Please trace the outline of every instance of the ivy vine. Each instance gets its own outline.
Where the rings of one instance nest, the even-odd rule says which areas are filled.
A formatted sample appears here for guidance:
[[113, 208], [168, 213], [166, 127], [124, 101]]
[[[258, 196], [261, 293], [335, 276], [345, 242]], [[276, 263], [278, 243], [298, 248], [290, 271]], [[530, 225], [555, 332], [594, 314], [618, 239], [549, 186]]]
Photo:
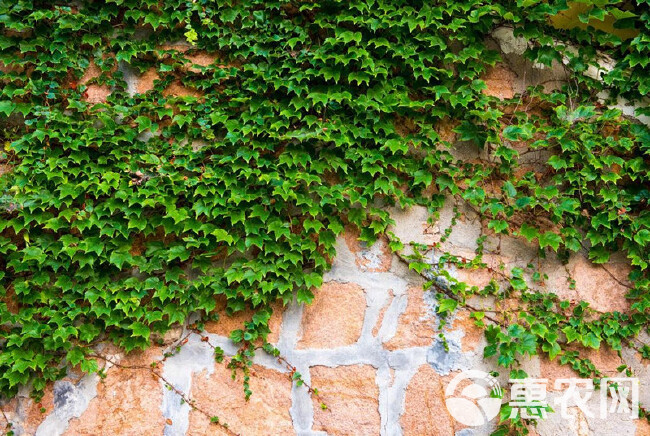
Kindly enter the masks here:
[[[427, 277], [440, 295], [440, 312], [449, 313], [475, 295], [520, 299], [523, 310], [498, 317], [476, 310], [473, 316], [487, 331], [486, 357], [496, 355], [499, 366], [514, 369], [521, 355], [543, 353], [571, 365], [583, 375], [597, 375], [597, 368], [564, 346], [572, 341], [591, 348], [633, 346], [647, 359], [650, 349], [635, 338], [647, 327], [650, 304], [650, 130], [614, 107], [619, 97], [637, 104], [636, 117], [649, 116], [650, 9], [647, 1], [586, 0], [581, 25], [570, 29], [553, 28], [549, 19], [572, 7], [565, 1], [413, 0], [287, 1], [138, 0], [70, 1], [17, 0], [0, 4], [0, 136], [5, 145], [0, 160], [12, 169], [0, 179], [0, 393], [7, 398], [29, 383], [38, 397], [48, 383], [65, 375], [67, 364], [97, 372], [92, 346], [108, 339], [127, 350], [148, 347], [153, 333], [163, 333], [195, 312], [213, 318], [218, 297], [226, 301], [228, 314], [252, 307], [256, 314], [230, 337], [242, 347], [229, 365], [246, 371], [257, 346], [265, 343], [273, 301], [309, 303], [335, 253], [335, 241], [346, 225], [358, 228], [361, 240], [372, 242], [393, 223], [385, 207], [424, 205], [434, 214], [451, 194], [471, 206], [494, 234], [519, 236], [537, 244], [544, 255], [554, 252], [563, 259], [584, 248], [594, 263], [605, 263], [612, 252], [623, 251], [631, 263], [628, 312], [596, 313], [585, 303], [561, 302], [555, 295], [531, 290], [523, 270], [501, 271], [508, 285], [475, 289], [453, 280], [443, 267], [450, 262], [465, 268], [482, 267], [482, 248], [472, 260], [442, 254], [434, 266], [423, 254], [434, 247], [420, 247], [413, 256], [402, 255], [403, 242], [392, 237], [391, 248]], [[563, 64], [569, 76], [562, 88], [550, 91], [538, 86], [504, 101], [485, 94], [484, 73], [503, 59], [488, 41], [492, 31], [505, 25], [527, 41], [526, 59], [548, 67]], [[455, 143], [441, 134], [444, 126], [452, 126], [457, 139], [483, 151], [486, 158], [472, 161], [456, 158]], [[157, 74], [153, 89], [138, 94], [128, 78], [151, 70]], [[617, 29], [631, 29], [635, 37], [625, 38], [592, 27], [607, 16]], [[520, 159], [523, 150], [536, 150], [550, 157], [533, 168]], [[104, 103], [88, 102], [88, 86], [101, 86], [111, 90]], [[585, 73], [606, 57], [613, 66], [595, 78]], [[207, 66], [192, 63], [194, 54], [215, 53], [216, 60]], [[526, 431], [524, 424], [508, 422], [498, 431]], [[92, 64], [99, 74], [83, 85], [80, 79]]]

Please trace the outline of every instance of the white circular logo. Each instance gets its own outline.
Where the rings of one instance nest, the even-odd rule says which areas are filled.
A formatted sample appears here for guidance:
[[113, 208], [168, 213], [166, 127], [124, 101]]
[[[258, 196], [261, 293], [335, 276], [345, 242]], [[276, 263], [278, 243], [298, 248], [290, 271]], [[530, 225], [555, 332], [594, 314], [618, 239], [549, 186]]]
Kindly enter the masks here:
[[[488, 422], [498, 415], [501, 405], [503, 392], [497, 380], [492, 376], [484, 371], [476, 370], [470, 370], [462, 372], [453, 378], [445, 390], [446, 406], [449, 412], [456, 421], [468, 426], [480, 426]], [[459, 385], [465, 380], [469, 380], [471, 383], [459, 389]], [[460, 392], [456, 393], [458, 387]]]

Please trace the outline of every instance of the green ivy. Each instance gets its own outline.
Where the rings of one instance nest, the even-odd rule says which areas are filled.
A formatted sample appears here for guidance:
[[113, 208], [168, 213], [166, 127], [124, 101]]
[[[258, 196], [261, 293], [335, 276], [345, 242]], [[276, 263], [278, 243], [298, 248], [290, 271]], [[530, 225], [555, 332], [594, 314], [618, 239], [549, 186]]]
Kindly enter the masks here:
[[[6, 150], [0, 157], [13, 167], [0, 181], [0, 393], [9, 397], [30, 381], [36, 393], [65, 373], [67, 363], [95, 372], [98, 363], [88, 356], [94, 344], [108, 339], [128, 350], [146, 347], [153, 338], [196, 312], [213, 317], [217, 298], [226, 299], [228, 314], [252, 307], [256, 314], [230, 337], [243, 348], [232, 365], [247, 368], [257, 342], [266, 338], [273, 301], [310, 301], [335, 253], [335, 241], [346, 225], [358, 228], [363, 241], [373, 242], [392, 222], [384, 206], [439, 208], [446, 196], [453, 195], [471, 205], [495, 234], [519, 235], [562, 257], [586, 247], [593, 262], [604, 263], [613, 251], [624, 251], [632, 265], [629, 313], [604, 314], [596, 321], [585, 317], [588, 307], [570, 313], [550, 294], [533, 293], [515, 270], [509, 287], [530, 309], [508, 322], [486, 325], [490, 353], [505, 367], [513, 367], [520, 355], [542, 352], [581, 366], [559, 343], [576, 341], [595, 349], [604, 341], [616, 349], [646, 328], [649, 308], [650, 210], [650, 130], [598, 101], [606, 91], [609, 104], [619, 97], [639, 102], [637, 115], [648, 115], [650, 28], [648, 1], [595, 1], [581, 21], [615, 17], [617, 28], [635, 29], [637, 37], [625, 39], [592, 28], [554, 29], [548, 19], [570, 7], [565, 1], [410, 0], [292, 1], [124, 0], [64, 2], [18, 0], [0, 3], [0, 118]], [[502, 59], [489, 40], [490, 31], [504, 24], [529, 41], [525, 56], [532, 62], [548, 65], [565, 61], [570, 80], [557, 92], [536, 87], [503, 102], [485, 94], [484, 73]], [[451, 124], [458, 139], [488, 153], [489, 160], [459, 161], [440, 129]], [[128, 76], [154, 68], [158, 75], [152, 90], [137, 94], [127, 82]], [[463, 305], [473, 291], [457, 284], [439, 307], [446, 314]], [[583, 73], [606, 53], [615, 65], [598, 81]], [[520, 162], [522, 144], [549, 158], [533, 168]], [[91, 104], [86, 97], [89, 84], [112, 90], [105, 103]], [[219, 56], [210, 66], [193, 65], [189, 57], [202, 50]], [[93, 62], [102, 73], [85, 85], [78, 81]], [[171, 84], [193, 92], [178, 97], [165, 91]], [[427, 264], [412, 258], [414, 269], [427, 270]], [[165, 44], [177, 41], [189, 47], [186, 51]], [[403, 245], [395, 239], [390, 247], [400, 251]], [[499, 295], [493, 287], [479, 293]]]

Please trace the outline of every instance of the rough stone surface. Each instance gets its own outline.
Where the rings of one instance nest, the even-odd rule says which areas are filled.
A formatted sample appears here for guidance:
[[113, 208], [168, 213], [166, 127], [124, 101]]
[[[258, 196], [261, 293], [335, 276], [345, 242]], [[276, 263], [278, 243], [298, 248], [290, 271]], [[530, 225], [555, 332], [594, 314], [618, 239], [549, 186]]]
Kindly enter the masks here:
[[54, 395], [53, 384], [50, 384], [46, 389], [43, 397], [40, 402], [36, 402], [30, 397], [27, 389], [21, 390], [17, 396], [8, 403], [3, 405], [2, 409], [9, 421], [15, 423], [12, 429], [16, 435], [26, 434], [33, 435], [46, 416], [54, 410]]
[[81, 416], [88, 407], [89, 403], [97, 394], [97, 385], [99, 382], [99, 377], [95, 374], [90, 374], [76, 380], [70, 379], [60, 380], [54, 383], [53, 394], [54, 408], [39, 425], [34, 434], [37, 436], [50, 436], [54, 435], [58, 436], [64, 433], [71, 419]]
[[[106, 85], [89, 84], [91, 85], [87, 85], [86, 96], [84, 99], [90, 103], [96, 104], [99, 103], [104, 103], [111, 92], [111, 88]], [[101, 73], [101, 69], [92, 61], [80, 80], [80, 84], [85, 85], [91, 80], [98, 77]]]
[[[390, 226], [388, 230], [394, 232], [397, 237], [406, 244], [410, 242], [415, 242], [426, 245], [431, 245], [439, 240], [439, 235], [435, 236], [436, 228], [428, 222], [430, 215], [426, 208], [418, 206], [405, 210], [394, 208], [390, 209], [392, 219], [396, 221], [397, 225]], [[405, 246], [405, 253], [412, 253], [411, 246]]]
[[402, 348], [428, 346], [432, 344], [435, 333], [435, 317], [432, 316], [433, 309], [426, 304], [424, 297], [425, 291], [420, 287], [412, 286], [407, 289], [406, 295], [407, 299], [406, 309], [399, 318], [397, 330], [394, 337], [385, 343], [386, 348], [392, 350]]
[[389, 290], [389, 298], [387, 304], [383, 306], [379, 314], [377, 322], [373, 328], [372, 334], [373, 336], [377, 336], [379, 332], [379, 331], [383, 324], [383, 320], [386, 315], [387, 312], [390, 307], [392, 302], [395, 297], [392, 291], [393, 290]]
[[179, 81], [174, 81], [166, 88], [162, 92], [163, 96], [168, 97], [193, 97], [197, 98], [201, 96], [201, 94], [198, 90], [185, 86]]
[[612, 311], [619, 311], [623, 312], [627, 310], [629, 306], [629, 301], [624, 297], [628, 290], [623, 284], [626, 280], [626, 276], [629, 271], [629, 265], [622, 263], [609, 263], [603, 266], [593, 264], [584, 257], [579, 255], [574, 255], [570, 261], [568, 267], [571, 273], [571, 277], [575, 280], [576, 289], [579, 300], [584, 300], [590, 303], [591, 307], [599, 311], [607, 312]]
[[641, 419], [640, 419], [636, 426], [636, 429], [635, 436], [646, 436], [650, 435], [650, 424], [647, 420]]
[[327, 282], [320, 289], [316, 291], [314, 301], [305, 309], [303, 317], [303, 328], [302, 339], [298, 344], [298, 348], [332, 348], [340, 346], [351, 345], [359, 339], [363, 322], [363, 316], [366, 305], [363, 289], [357, 285], [347, 283]]
[[441, 378], [430, 365], [426, 364], [419, 367], [409, 384], [406, 393], [404, 412], [400, 419], [405, 435], [429, 435], [454, 436], [454, 421], [446, 409], [445, 402], [444, 387]]
[[[218, 55], [210, 53], [202, 52], [198, 52], [190, 55], [186, 53], [185, 57], [192, 63], [204, 67], [208, 66], [214, 63], [218, 59]], [[201, 69], [191, 65], [188, 69], [193, 72], [199, 72]]]
[[143, 73], [138, 79], [137, 85], [136, 89], [138, 93], [142, 94], [148, 92], [154, 88], [154, 81], [159, 79], [159, 76], [157, 72], [153, 67]]
[[[613, 349], [604, 346], [598, 350], [590, 349], [588, 350], [580, 349], [580, 357], [591, 360], [598, 369], [603, 373], [603, 377], [619, 377], [624, 376], [615, 369], [621, 366], [624, 362]], [[574, 370], [567, 365], [561, 365], [559, 362], [559, 357], [551, 361], [546, 357], [540, 357], [540, 367], [541, 377], [549, 380], [549, 389], [555, 389], [554, 385], [557, 379], [562, 379], [580, 377]], [[578, 348], [575, 347], [567, 347], [569, 350]]]
[[[450, 272], [454, 278], [471, 286], [475, 286], [481, 289], [488, 285], [495, 276], [486, 268], [471, 268], [473, 269], [450, 268]], [[498, 264], [494, 264], [490, 261], [492, 256], [484, 256], [483, 260], [491, 269], [498, 269]]]
[[514, 73], [506, 66], [502, 64], [498, 64], [489, 69], [486, 74], [482, 78], [488, 87], [483, 90], [483, 94], [496, 97], [500, 99], [510, 99], [515, 95], [512, 84], [516, 77]]
[[[212, 333], [226, 337], [234, 330], [243, 328], [245, 322], [250, 321], [254, 313], [253, 309], [248, 309], [237, 312], [229, 316], [225, 311], [226, 303], [225, 298], [218, 298], [217, 303], [216, 310], [220, 318], [216, 321], [211, 321], [206, 323], [205, 328], [207, 332]], [[271, 305], [273, 313], [269, 322], [269, 326], [271, 331], [267, 338], [268, 342], [275, 343], [278, 341], [282, 322], [282, 314], [284, 309], [280, 301]]]
[[466, 310], [459, 310], [453, 323], [453, 329], [456, 330], [463, 331], [465, 335], [461, 338], [462, 348], [462, 352], [474, 351], [477, 349], [484, 339], [484, 335], [483, 330], [475, 325], [475, 320], [469, 317], [470, 312]]
[[[243, 396], [241, 374], [234, 380], [230, 377], [231, 373], [223, 364], [215, 364], [212, 374], [208, 375], [204, 372], [196, 374], [193, 381], [192, 397], [209, 416], [218, 416], [235, 434], [252, 435], [293, 434], [293, 428], [289, 409], [291, 405], [291, 380], [290, 375], [255, 365], [251, 371], [251, 389], [253, 393], [248, 403]], [[190, 414], [188, 435], [228, 434], [211, 422], [209, 417], [197, 410], [192, 410]]]
[[376, 434], [380, 424], [380, 417], [378, 409], [378, 401], [379, 391], [375, 380], [377, 371], [369, 365], [355, 365], [332, 368], [320, 366], [311, 368], [311, 377], [312, 383], [322, 387], [320, 396], [329, 409], [322, 410], [318, 401], [314, 399], [314, 431], [326, 431], [330, 435], [367, 435]]
[[12, 167], [10, 165], [0, 164], [0, 176], [1, 176], [6, 173], [10, 172]]
[[97, 385], [97, 395], [89, 404], [85, 412], [78, 417], [71, 419], [64, 436], [108, 434], [116, 434], [133, 436], [145, 434], [161, 434], [165, 423], [160, 406], [162, 398], [162, 393], [159, 380], [151, 374], [149, 365], [160, 358], [161, 353], [160, 349], [152, 348], [144, 352], [136, 352], [119, 361], [118, 365], [111, 368], [107, 373], [107, 377]]
[[348, 229], [345, 233], [345, 240], [348, 247], [355, 256], [356, 265], [363, 271], [376, 272], [384, 272], [390, 269], [392, 262], [392, 256], [388, 244], [387, 238], [383, 237], [378, 240], [372, 246], [368, 247], [366, 243], [358, 240], [358, 232], [352, 231]]
[[496, 29], [492, 32], [492, 36], [496, 41], [494, 48], [502, 51], [504, 60], [512, 72], [517, 72], [512, 81], [512, 86], [515, 93], [521, 93], [525, 91], [528, 86], [542, 85], [547, 93], [560, 88], [568, 76], [563, 67], [559, 62], [554, 62], [551, 67], [532, 63], [522, 55], [529, 45], [524, 37], [515, 37], [511, 27], [501, 27]]

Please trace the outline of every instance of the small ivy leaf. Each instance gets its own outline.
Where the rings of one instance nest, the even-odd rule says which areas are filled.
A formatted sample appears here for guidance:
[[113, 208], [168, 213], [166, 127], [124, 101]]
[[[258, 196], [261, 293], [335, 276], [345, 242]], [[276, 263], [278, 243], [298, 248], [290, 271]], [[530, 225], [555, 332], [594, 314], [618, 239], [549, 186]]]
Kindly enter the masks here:
[[555, 251], [557, 251], [559, 247], [562, 242], [561, 236], [549, 231], [546, 232], [538, 236], [540, 248], [551, 247]]
[[4, 113], [7, 117], [16, 109], [16, 105], [11, 101], [0, 101], [0, 112]]
[[321, 274], [315, 273], [309, 273], [304, 276], [305, 285], [309, 288], [318, 288], [322, 285], [323, 281], [323, 278]]
[[110, 256], [110, 262], [115, 265], [121, 270], [125, 263], [129, 264], [133, 263], [133, 259], [132, 255], [128, 252], [113, 251]]
[[570, 343], [577, 340], [581, 340], [581, 336], [573, 327], [569, 326], [566, 327], [562, 329], [562, 330], [565, 335], [566, 335], [567, 341], [568, 342]]
[[36, 138], [42, 143], [45, 138], [47, 134], [45, 131], [38, 129], [33, 132], [32, 136]]
[[85, 373], [94, 373], [98, 372], [99, 368], [97, 360], [93, 359], [85, 359], [80, 362], [80, 369]]
[[80, 362], [84, 360], [85, 356], [85, 355], [82, 348], [78, 347], [73, 347], [72, 349], [68, 351], [66, 355], [66, 359], [70, 364], [75, 365], [79, 364]]
[[594, 348], [595, 349], [599, 349], [601, 340], [592, 332], [589, 332], [581, 338], [581, 343], [586, 347]]
[[515, 204], [516, 208], [523, 209], [533, 204], [534, 204], [533, 200], [531, 197], [525, 196], [524, 197], [520, 197], [516, 199]]
[[408, 152], [408, 145], [405, 140], [395, 139], [391, 139], [386, 141], [383, 147], [388, 149], [394, 154], [400, 153], [404, 154]]
[[548, 159], [548, 163], [553, 169], [558, 170], [568, 168], [568, 163], [564, 158], [563, 160], [560, 156], [554, 155]]
[[634, 241], [638, 243], [641, 246], [645, 246], [643, 247], [650, 245], [650, 230], [644, 229], [640, 229], [634, 236]]
[[400, 252], [404, 249], [404, 245], [401, 241], [395, 240], [391, 240], [389, 243], [389, 247], [391, 251], [391, 252], [395, 253], [396, 252]]
[[440, 301], [437, 311], [439, 313], [446, 313], [454, 311], [457, 307], [458, 305], [458, 301], [453, 299], [444, 299]]
[[298, 290], [297, 295], [297, 302], [301, 304], [309, 304], [313, 300], [314, 296], [310, 289], [304, 288], [302, 288]]
[[590, 118], [596, 115], [596, 111], [594, 106], [579, 106], [579, 107], [570, 114], [569, 113], [568, 120], [570, 122], [574, 122], [583, 119]]
[[590, 248], [589, 253], [589, 258], [593, 263], [602, 264], [608, 262], [610, 257], [610, 253], [604, 246], [600, 245], [595, 245]]
[[148, 326], [141, 322], [134, 322], [129, 326], [133, 333], [133, 336], [140, 337], [144, 338], [144, 339], [148, 340], [150, 335], [150, 329]]
[[507, 222], [503, 220], [491, 220], [488, 224], [488, 228], [492, 229], [495, 233], [500, 234], [498, 233], [506, 234], [509, 226]]
[[543, 324], [535, 324], [530, 328], [531, 333], [543, 338], [545, 337], [546, 333], [548, 333], [548, 328]]
[[508, 181], [507, 181], [503, 184], [502, 189], [507, 196], [512, 198], [516, 197], [517, 193], [517, 191], [512, 182]]
[[560, 345], [556, 342], [550, 343], [546, 342], [542, 344], [542, 350], [548, 353], [549, 358], [550, 360], [554, 360], [561, 352], [562, 351]]
[[360, 43], [362, 39], [362, 36], [360, 32], [344, 31], [337, 34], [337, 38], [347, 44], [348, 43], [352, 41], [354, 41], [358, 43]]
[[539, 237], [539, 232], [537, 228], [528, 224], [524, 222], [521, 226], [520, 229], [519, 234], [525, 237], [529, 242], [533, 240], [534, 239]]
[[269, 320], [271, 316], [271, 311], [268, 309], [263, 309], [256, 311], [252, 318], [253, 323], [256, 325], [266, 325]]
[[229, 235], [227, 231], [223, 229], [216, 229], [210, 233], [211, 235], [215, 236], [216, 240], [219, 242], [224, 242], [229, 245], [232, 245], [234, 242], [233, 236]]
[[143, 116], [138, 116], [135, 121], [138, 126], [138, 131], [139, 133], [150, 128], [152, 126], [152, 122], [150, 118]]
[[433, 179], [433, 175], [430, 171], [424, 170], [419, 170], [415, 172], [414, 177], [414, 185], [424, 184], [425, 188], [432, 184]]
[[184, 34], [186, 40], [190, 45], [194, 45], [198, 39], [198, 35], [195, 29], [194, 29], [190, 27]]
[[504, 138], [510, 141], [522, 141], [530, 139], [532, 136], [532, 130], [531, 126], [527, 125], [519, 126], [521, 125], [510, 125], [503, 130], [503, 134]]
[[169, 249], [169, 253], [167, 257], [167, 261], [170, 262], [178, 258], [180, 262], [186, 261], [191, 255], [191, 251], [186, 248], [185, 246], [181, 245], [175, 245]]
[[239, 10], [235, 8], [228, 8], [219, 12], [219, 17], [223, 23], [233, 23], [239, 14]]
[[537, 338], [533, 335], [527, 332], [523, 332], [519, 345], [518, 350], [521, 354], [533, 355], [537, 354]]

